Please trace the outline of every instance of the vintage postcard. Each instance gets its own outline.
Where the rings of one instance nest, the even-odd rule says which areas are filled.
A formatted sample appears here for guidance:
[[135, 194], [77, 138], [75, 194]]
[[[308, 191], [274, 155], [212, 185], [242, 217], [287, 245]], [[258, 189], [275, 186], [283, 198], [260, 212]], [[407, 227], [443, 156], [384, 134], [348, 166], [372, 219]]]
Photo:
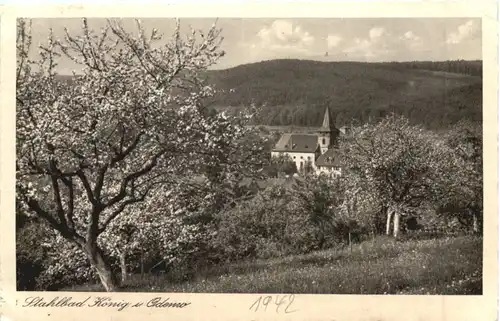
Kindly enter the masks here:
[[201, 320], [495, 320], [497, 315], [498, 261], [497, 155], [498, 113], [498, 41], [496, 7], [485, 2], [437, 2], [425, 3], [244, 4], [60, 6], [4, 7], [1, 16], [1, 216], [2, 242], [0, 283], [2, 320], [166, 319]]

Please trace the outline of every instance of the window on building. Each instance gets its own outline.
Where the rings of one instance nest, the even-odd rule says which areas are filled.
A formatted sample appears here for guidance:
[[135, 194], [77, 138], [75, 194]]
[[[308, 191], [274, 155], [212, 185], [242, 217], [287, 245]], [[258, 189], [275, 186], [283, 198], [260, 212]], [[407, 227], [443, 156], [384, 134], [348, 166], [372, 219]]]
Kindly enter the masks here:
[[324, 137], [322, 140], [322, 144], [325, 145], [326, 144], [326, 140]]
[[296, 156], [293, 156], [293, 159], [296, 159]]
[[303, 156], [300, 156], [300, 159], [303, 159]]

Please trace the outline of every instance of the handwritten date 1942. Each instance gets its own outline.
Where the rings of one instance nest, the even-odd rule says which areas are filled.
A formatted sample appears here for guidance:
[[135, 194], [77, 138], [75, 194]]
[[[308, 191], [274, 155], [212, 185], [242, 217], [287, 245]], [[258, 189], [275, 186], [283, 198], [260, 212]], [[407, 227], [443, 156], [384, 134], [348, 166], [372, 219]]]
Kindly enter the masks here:
[[292, 313], [297, 311], [292, 308], [292, 304], [295, 298], [293, 294], [288, 295], [266, 296], [260, 296], [257, 300], [253, 302], [249, 309], [255, 312], [262, 311], [262, 310], [267, 311], [270, 306], [275, 306], [276, 313], [282, 312], [287, 313]]

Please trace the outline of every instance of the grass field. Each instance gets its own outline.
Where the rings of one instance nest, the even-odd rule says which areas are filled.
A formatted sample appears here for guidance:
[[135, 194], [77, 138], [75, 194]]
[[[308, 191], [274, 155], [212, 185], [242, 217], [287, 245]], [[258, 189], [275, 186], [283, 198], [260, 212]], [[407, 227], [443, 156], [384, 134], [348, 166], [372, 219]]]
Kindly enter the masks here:
[[[257, 260], [199, 270], [197, 275], [188, 281], [180, 281], [179, 275], [151, 276], [140, 277], [136, 275], [131, 277], [124, 291], [157, 292], [266, 293], [306, 293], [329, 294], [467, 294], [482, 295], [482, 238], [471, 236], [462, 236], [450, 238], [397, 241], [383, 237], [353, 245], [352, 250], [345, 248], [314, 252], [309, 254], [262, 260]], [[63, 289], [69, 291], [103, 291], [99, 284], [81, 286]]]

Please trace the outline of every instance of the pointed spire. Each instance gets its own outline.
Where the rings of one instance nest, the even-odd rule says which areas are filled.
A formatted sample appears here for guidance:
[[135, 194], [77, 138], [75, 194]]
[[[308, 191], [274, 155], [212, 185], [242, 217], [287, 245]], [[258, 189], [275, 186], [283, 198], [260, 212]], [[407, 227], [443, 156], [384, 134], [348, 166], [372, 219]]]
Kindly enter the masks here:
[[331, 123], [329, 108], [327, 107], [325, 111], [324, 117], [322, 125], [319, 130], [320, 131], [326, 131], [330, 132], [332, 129], [332, 121]]

